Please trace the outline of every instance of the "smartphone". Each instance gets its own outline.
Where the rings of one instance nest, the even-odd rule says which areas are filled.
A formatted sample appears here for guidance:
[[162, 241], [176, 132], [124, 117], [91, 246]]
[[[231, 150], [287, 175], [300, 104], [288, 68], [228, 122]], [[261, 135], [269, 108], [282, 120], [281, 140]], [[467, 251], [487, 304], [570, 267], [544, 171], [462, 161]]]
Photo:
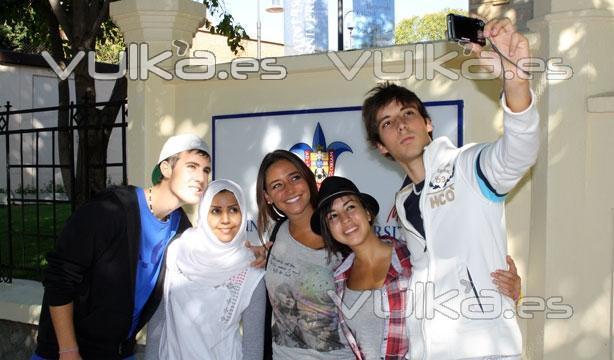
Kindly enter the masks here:
[[485, 23], [482, 20], [454, 14], [448, 14], [446, 18], [447, 26], [447, 34], [448, 40], [455, 41], [476, 43], [482, 46], [486, 46], [486, 40], [484, 36], [484, 27]]

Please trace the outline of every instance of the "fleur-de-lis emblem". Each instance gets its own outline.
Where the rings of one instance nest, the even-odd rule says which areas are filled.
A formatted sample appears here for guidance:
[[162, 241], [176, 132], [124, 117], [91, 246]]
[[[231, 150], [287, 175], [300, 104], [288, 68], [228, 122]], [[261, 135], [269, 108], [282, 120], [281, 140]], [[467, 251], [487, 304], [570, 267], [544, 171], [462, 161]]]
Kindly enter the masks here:
[[347, 151], [353, 153], [352, 149], [345, 142], [336, 141], [327, 146], [325, 137], [321, 127], [320, 123], [317, 123], [311, 147], [305, 143], [298, 143], [292, 146], [289, 151], [294, 153], [301, 157], [307, 166], [311, 169], [315, 176], [318, 187], [326, 177], [334, 175], [335, 164], [337, 159], [340, 154]]

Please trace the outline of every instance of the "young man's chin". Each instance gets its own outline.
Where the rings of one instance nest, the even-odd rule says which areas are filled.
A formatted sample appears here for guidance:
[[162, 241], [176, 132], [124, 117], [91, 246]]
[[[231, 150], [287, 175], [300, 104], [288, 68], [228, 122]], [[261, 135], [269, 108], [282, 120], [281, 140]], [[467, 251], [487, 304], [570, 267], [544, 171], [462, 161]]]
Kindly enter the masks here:
[[200, 201], [203, 193], [201, 192], [199, 193], [193, 193], [184, 195], [181, 197], [181, 201], [186, 204], [189, 205], [197, 205]]

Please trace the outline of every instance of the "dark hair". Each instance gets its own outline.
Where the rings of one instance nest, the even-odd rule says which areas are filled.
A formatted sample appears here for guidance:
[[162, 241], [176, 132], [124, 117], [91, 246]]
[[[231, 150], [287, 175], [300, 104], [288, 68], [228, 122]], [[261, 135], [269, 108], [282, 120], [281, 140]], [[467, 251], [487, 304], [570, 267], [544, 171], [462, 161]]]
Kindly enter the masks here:
[[[209, 159], [211, 159], [210, 155], [206, 152], [202, 150], [197, 149], [194, 149], [190, 150], [186, 150], [176, 154], [170, 156], [161, 162], [160, 163], [164, 162], [164, 161], [168, 162], [169, 166], [173, 170], [181, 155], [186, 152], [189, 153], [194, 153], [205, 157]], [[165, 178], [163, 174], [160, 171], [160, 177], [158, 182], [156, 183], [159, 183]]]
[[[332, 235], [328, 226], [327, 217], [328, 213], [330, 213], [334, 200], [331, 200], [323, 205], [319, 214], [321, 226], [321, 235], [324, 240], [325, 248], [327, 252], [329, 260], [329, 262], [333, 254], [340, 253], [344, 258], [351, 253], [351, 248], [335, 239]], [[373, 226], [375, 219], [374, 212], [359, 196], [351, 194], [350, 196], [354, 196], [371, 217], [369, 224]]]
[[[362, 117], [367, 135], [367, 141], [374, 147], [381, 142], [378, 126], [377, 117], [377, 113], [384, 107], [395, 101], [405, 106], [415, 105], [421, 116], [427, 121], [430, 117], [423, 103], [415, 93], [405, 87], [394, 84], [387, 81], [379, 84], [374, 87], [367, 93], [367, 97], [364, 101], [362, 107]], [[389, 153], [384, 156], [392, 159]]]
[[265, 197], [266, 189], [266, 173], [271, 166], [279, 161], [285, 160], [293, 164], [307, 183], [309, 188], [311, 206], [315, 209], [317, 205], [318, 193], [317, 187], [314, 175], [304, 162], [295, 154], [289, 151], [283, 150], [276, 150], [265, 155], [260, 165], [257, 177], [256, 194], [258, 209], [258, 217], [257, 221], [258, 235], [262, 239], [264, 234], [268, 229], [270, 220], [279, 221], [285, 217], [277, 214], [273, 209], [273, 204], [268, 205]]

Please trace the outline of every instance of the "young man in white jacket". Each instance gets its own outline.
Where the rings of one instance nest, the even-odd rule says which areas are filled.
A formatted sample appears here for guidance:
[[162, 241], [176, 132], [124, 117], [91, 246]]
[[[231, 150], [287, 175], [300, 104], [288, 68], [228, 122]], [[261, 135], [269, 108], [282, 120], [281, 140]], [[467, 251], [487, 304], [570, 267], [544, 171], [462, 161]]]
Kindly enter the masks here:
[[522, 351], [522, 339], [515, 317], [513, 299], [498, 293], [492, 284], [491, 273], [505, 266], [507, 249], [504, 210], [505, 196], [535, 162], [539, 148], [538, 117], [529, 83], [522, 70], [515, 65], [520, 59], [529, 57], [528, 39], [517, 32], [507, 18], [486, 23], [484, 34], [507, 59], [495, 53], [483, 51], [476, 43], [471, 45], [480, 58], [503, 63], [503, 72], [515, 75], [504, 80], [501, 102], [504, 112], [504, 135], [493, 143], [467, 145], [459, 149], [444, 137], [431, 140], [432, 125], [426, 109], [418, 97], [406, 88], [387, 83], [374, 87], [363, 105], [363, 117], [369, 141], [384, 155], [395, 160], [407, 174], [406, 183], [396, 198], [396, 207], [411, 256], [413, 268], [411, 290], [414, 295], [407, 324], [410, 341], [411, 359], [519, 359]]

